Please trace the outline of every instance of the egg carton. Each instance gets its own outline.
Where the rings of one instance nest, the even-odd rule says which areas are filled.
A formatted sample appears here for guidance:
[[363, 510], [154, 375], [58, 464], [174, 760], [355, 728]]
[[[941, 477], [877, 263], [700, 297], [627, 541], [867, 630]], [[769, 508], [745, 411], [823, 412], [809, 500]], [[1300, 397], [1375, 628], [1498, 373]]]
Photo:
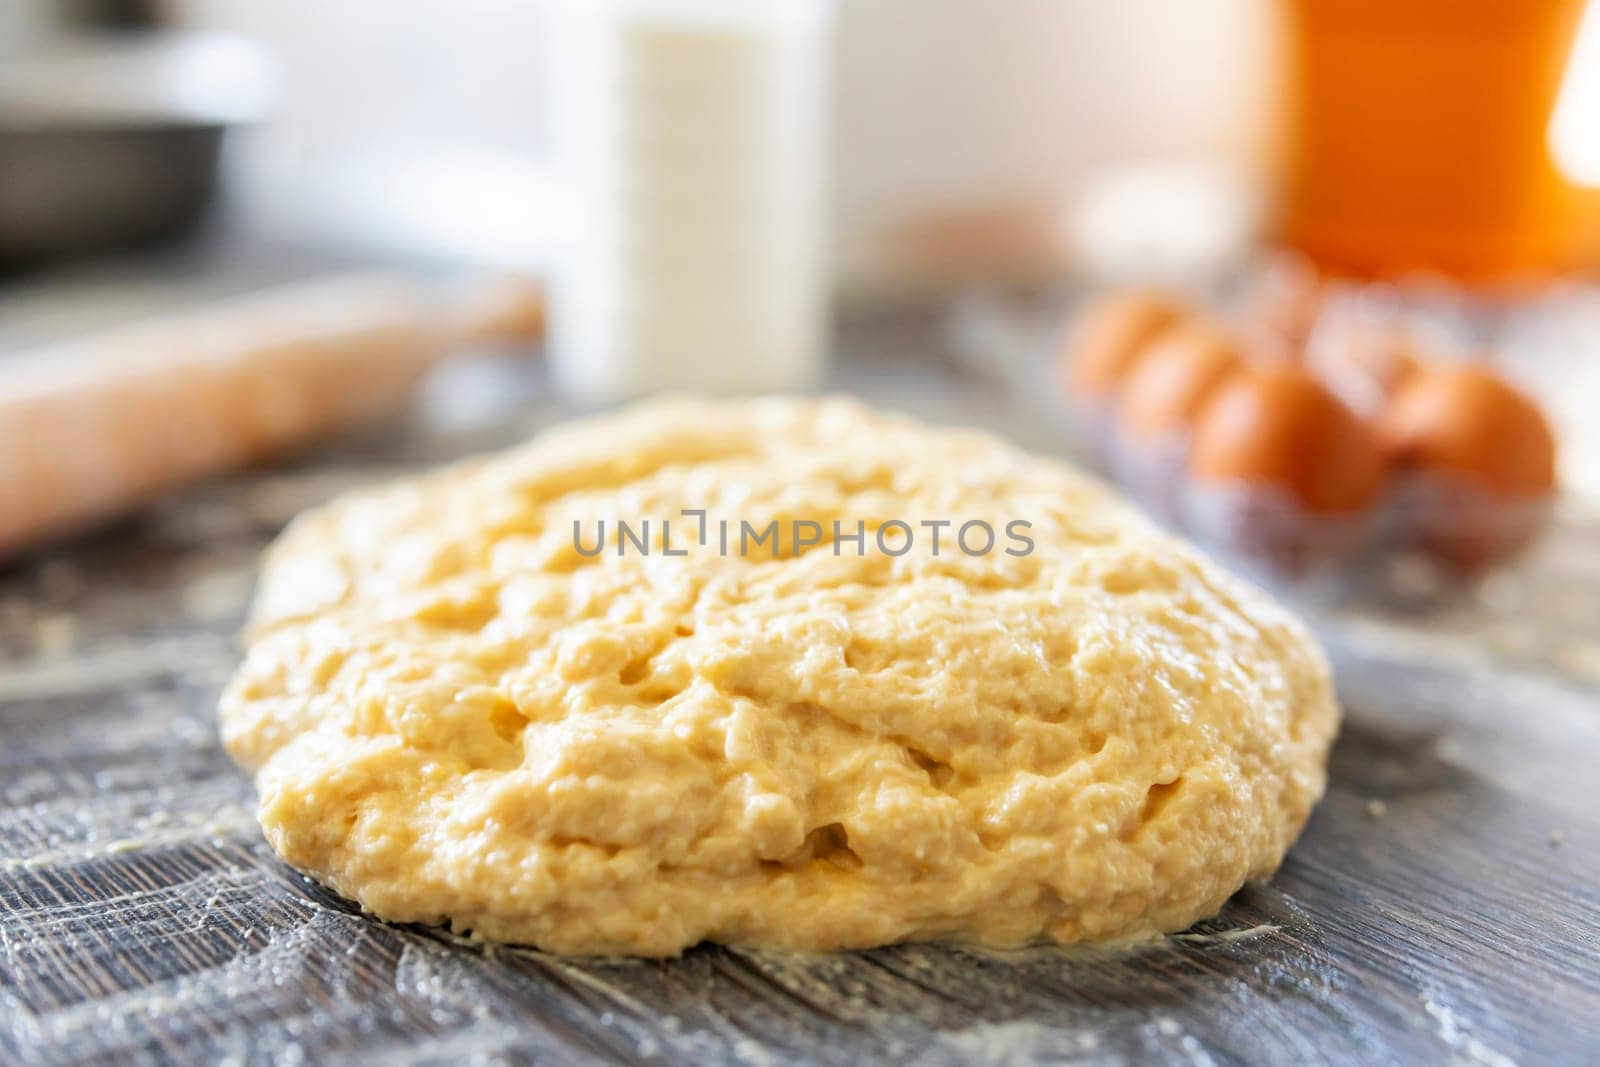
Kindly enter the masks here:
[[[1020, 312], [991, 298], [972, 297], [954, 315], [956, 347], [976, 367], [1004, 378], [1028, 406], [1056, 423], [1078, 459], [1117, 482], [1154, 517], [1242, 566], [1272, 579], [1349, 588], [1399, 566], [1431, 568], [1445, 582], [1480, 576], [1511, 560], [1536, 539], [1557, 499], [1555, 483], [1537, 485], [1539, 470], [1553, 470], [1553, 456], [1536, 457], [1521, 467], [1535, 471], [1533, 488], [1457, 469], [1428, 469], [1426, 449], [1403, 455], [1398, 433], [1385, 440], [1377, 431], [1401, 379], [1423, 366], [1453, 372], [1466, 357], [1464, 311], [1452, 319], [1405, 319], [1387, 288], [1372, 299], [1364, 288], [1351, 287], [1317, 297], [1315, 314], [1291, 311], [1273, 322], [1245, 320], [1251, 294], [1215, 294], [1173, 302], [1182, 314], [1206, 317], [1234, 331], [1245, 367], [1297, 367], [1328, 395], [1317, 403], [1357, 439], [1368, 435], [1382, 462], [1381, 486], [1362, 500], [1327, 503], [1338, 496], [1309, 488], [1257, 473], [1318, 466], [1315, 446], [1295, 454], [1245, 460], [1235, 477], [1219, 467], [1196, 477], [1195, 414], [1184, 402], [1169, 403], [1176, 422], [1126, 433], [1124, 401], [1111, 389], [1104, 396], [1073, 387], [1080, 381], [1071, 332], [1064, 343], [1062, 321], [1082, 321], [1057, 305]], [[1472, 375], [1435, 391], [1466, 408], [1461, 418], [1483, 421], [1473, 399], [1479, 377], [1499, 383], [1500, 374]], [[1526, 396], [1495, 383], [1490, 401], [1515, 396], [1514, 404], [1544, 418]], [[1321, 458], [1327, 476], [1349, 480], [1349, 465]], [[1507, 464], [1494, 447], [1480, 450], [1498, 475]], [[1451, 404], [1412, 403], [1422, 409], [1424, 424]], [[1176, 321], [1177, 315], [1157, 313], [1146, 319]], [[1473, 438], [1470, 424], [1458, 437]]]

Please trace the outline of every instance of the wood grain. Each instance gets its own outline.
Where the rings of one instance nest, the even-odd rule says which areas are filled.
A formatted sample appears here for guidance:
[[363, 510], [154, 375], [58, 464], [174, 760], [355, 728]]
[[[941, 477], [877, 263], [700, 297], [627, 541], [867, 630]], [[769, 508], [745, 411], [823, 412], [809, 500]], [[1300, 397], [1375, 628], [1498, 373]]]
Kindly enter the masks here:
[[1423, 1063], [1592, 1062], [1600, 1057], [1600, 711], [1592, 691], [1552, 673], [1415, 656], [1380, 628], [1328, 623], [1349, 721], [1334, 755], [1331, 792], [1279, 875], [1240, 893], [1217, 919], [1159, 944], [1117, 953], [1037, 951], [1002, 956], [949, 946], [910, 946], [822, 958], [698, 948], [676, 962], [580, 961], [459, 943], [438, 931], [380, 924], [275, 861], [253, 825], [251, 786], [219, 750], [213, 716], [259, 548], [291, 512], [344, 486], [518, 436], [533, 417], [478, 438], [372, 437], [299, 466], [189, 493], [129, 524], [0, 573], [0, 1060], [34, 1063], [255, 1062], [765, 1062]]

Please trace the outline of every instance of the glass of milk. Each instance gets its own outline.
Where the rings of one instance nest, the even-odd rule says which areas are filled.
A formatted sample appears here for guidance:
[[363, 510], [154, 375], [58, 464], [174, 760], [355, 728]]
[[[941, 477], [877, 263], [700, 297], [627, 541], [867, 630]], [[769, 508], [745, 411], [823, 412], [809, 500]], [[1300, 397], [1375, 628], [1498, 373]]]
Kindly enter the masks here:
[[833, 0], [558, 0], [554, 63], [555, 129], [561, 207], [557, 256], [552, 279], [551, 352], [557, 386], [579, 400], [599, 401], [664, 389], [733, 393], [805, 390], [822, 378], [827, 340], [827, 93]]

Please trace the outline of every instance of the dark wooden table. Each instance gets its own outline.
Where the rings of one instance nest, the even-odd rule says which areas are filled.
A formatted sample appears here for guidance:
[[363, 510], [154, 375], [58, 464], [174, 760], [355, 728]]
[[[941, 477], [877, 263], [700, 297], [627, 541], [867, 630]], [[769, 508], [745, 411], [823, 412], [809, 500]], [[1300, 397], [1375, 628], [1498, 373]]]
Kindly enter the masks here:
[[[1313, 612], [1335, 656], [1348, 721], [1333, 757], [1331, 791], [1282, 870], [1193, 931], [1135, 951], [991, 954], [946, 946], [906, 946], [853, 955], [808, 957], [700, 948], [673, 962], [587, 961], [459, 943], [437, 930], [383, 925], [275, 861], [254, 826], [252, 786], [218, 748], [213, 702], [231, 667], [258, 550], [295, 511], [346, 487], [511, 441], [555, 417], [534, 371], [496, 363], [456, 368], [449, 403], [289, 465], [191, 491], [123, 524], [0, 571], [0, 1061], [116, 1064], [165, 1061], [450, 1063], [621, 1060], [856, 1063], [1211, 1062], [1531, 1063], [1600, 1061], [1600, 519], [1576, 506], [1532, 561], [1465, 597], [1402, 608], [1342, 604]], [[923, 344], [892, 329], [871, 334], [845, 381], [874, 400], [945, 419], [987, 422], [1039, 446], [1050, 431], [1017, 416], [1003, 392], [895, 354]]]

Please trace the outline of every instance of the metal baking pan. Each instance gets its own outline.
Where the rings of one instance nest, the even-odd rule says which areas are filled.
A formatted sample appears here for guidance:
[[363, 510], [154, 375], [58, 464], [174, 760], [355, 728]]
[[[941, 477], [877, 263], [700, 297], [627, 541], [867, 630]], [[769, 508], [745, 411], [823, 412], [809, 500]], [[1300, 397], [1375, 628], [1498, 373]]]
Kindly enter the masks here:
[[260, 48], [238, 38], [161, 31], [99, 38], [80, 38], [36, 56], [0, 63], [0, 269], [13, 270], [75, 255], [158, 240], [183, 231], [200, 219], [217, 192], [225, 133], [264, 117], [272, 90], [271, 62]]

